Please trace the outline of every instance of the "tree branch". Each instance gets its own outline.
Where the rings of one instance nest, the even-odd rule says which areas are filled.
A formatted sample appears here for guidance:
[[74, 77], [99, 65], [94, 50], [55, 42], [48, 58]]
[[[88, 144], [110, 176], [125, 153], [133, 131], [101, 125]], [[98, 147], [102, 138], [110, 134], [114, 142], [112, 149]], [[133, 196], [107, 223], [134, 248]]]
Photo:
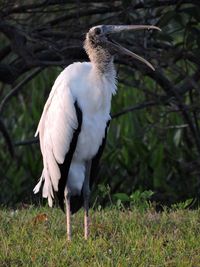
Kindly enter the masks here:
[[30, 145], [39, 143], [39, 138], [38, 137], [36, 138], [30, 139], [22, 141], [17, 141], [13, 144], [17, 147], [18, 146]]
[[11, 137], [10, 136], [1, 118], [0, 119], [0, 130], [2, 133], [8, 147], [8, 149], [10, 153], [10, 154], [13, 158], [14, 154], [14, 150]]
[[35, 70], [30, 74], [22, 81], [7, 94], [4, 98], [0, 104], [0, 113], [2, 116], [3, 109], [5, 106], [5, 105], [10, 99], [11, 98], [17, 94], [24, 86], [26, 84], [36, 76], [43, 68], [39, 68]]

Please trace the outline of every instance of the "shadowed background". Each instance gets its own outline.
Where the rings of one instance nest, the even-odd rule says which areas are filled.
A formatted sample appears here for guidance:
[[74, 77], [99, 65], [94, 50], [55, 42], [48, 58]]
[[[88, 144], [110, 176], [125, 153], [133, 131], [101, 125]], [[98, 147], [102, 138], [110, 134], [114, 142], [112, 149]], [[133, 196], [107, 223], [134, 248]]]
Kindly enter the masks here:
[[83, 43], [85, 34], [91, 26], [102, 24], [152, 24], [162, 28], [162, 32], [145, 31], [129, 33], [113, 37], [124, 46], [149, 60], [155, 66], [156, 72], [152, 71], [137, 61], [132, 60], [128, 57], [116, 57], [116, 67], [118, 75], [118, 93], [114, 98], [112, 104], [112, 120], [99, 174], [99, 185], [94, 189], [93, 198], [96, 204], [104, 205], [115, 202], [117, 198], [128, 202], [128, 197], [136, 190], [151, 190], [155, 193], [150, 198], [160, 204], [169, 204], [191, 198], [198, 198], [200, 185], [200, 110], [199, 106], [200, 96], [199, 82], [200, 78], [200, 62], [199, 58], [200, 48], [200, 8], [199, 1], [174, 0], [118, 1], [66, 1], [47, 0], [40, 1], [1, 1], [0, 6], [0, 180], [1, 186], [0, 203], [10, 205], [22, 202], [33, 202], [37, 200], [32, 194], [32, 190], [42, 170], [42, 160], [37, 139], [33, 137], [45, 102], [55, 79], [62, 69], [75, 61], [88, 61], [87, 56], [83, 49]]

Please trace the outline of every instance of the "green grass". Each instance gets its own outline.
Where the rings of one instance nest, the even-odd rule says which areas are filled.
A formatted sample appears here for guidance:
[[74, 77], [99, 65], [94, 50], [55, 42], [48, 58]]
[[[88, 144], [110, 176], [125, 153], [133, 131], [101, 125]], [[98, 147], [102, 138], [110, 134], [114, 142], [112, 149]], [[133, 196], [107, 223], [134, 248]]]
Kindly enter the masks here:
[[196, 267], [200, 266], [200, 210], [193, 211], [185, 210], [180, 210], [167, 212], [157, 213], [151, 208], [145, 212], [138, 209], [120, 211], [116, 208], [93, 212], [91, 212], [91, 237], [87, 242], [83, 238], [83, 212], [76, 213], [72, 218], [73, 226], [73, 238], [71, 243], [66, 242], [65, 219], [64, 214], [56, 208], [52, 209], [48, 208], [38, 208], [30, 207], [29, 209], [25, 209], [13, 212], [12, 210], [0, 209], [0, 266], [38, 266], [58, 267], [63, 266], [135, 266], [149, 267], [153, 266]]

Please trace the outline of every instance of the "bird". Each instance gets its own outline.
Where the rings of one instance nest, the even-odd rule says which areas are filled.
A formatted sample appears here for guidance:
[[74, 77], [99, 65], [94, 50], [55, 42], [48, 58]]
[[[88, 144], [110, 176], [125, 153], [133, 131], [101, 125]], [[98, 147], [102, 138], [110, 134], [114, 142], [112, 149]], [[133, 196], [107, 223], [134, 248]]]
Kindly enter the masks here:
[[65, 68], [59, 75], [55, 81], [45, 105], [36, 131], [35, 136], [39, 135], [40, 144], [40, 148], [43, 160], [43, 168], [41, 176], [38, 182], [33, 190], [36, 195], [42, 186], [42, 196], [48, 199], [49, 206], [52, 207], [56, 195], [60, 207], [66, 214], [67, 239], [71, 242], [71, 215], [76, 212], [82, 207], [84, 207], [84, 238], [88, 240], [89, 234], [89, 204], [90, 194], [92, 186], [96, 180], [99, 163], [101, 157], [105, 146], [109, 124], [111, 119], [110, 113], [112, 96], [117, 92], [117, 79], [114, 64], [114, 57], [116, 54], [127, 55], [146, 64], [153, 72], [154, 67], [146, 60], [133, 52], [122, 46], [111, 38], [112, 34], [126, 31], [143, 30], [161, 30], [157, 26], [149, 25], [99, 25], [91, 27], [86, 34], [84, 44], [84, 48], [89, 58], [90, 62], [75, 62]]

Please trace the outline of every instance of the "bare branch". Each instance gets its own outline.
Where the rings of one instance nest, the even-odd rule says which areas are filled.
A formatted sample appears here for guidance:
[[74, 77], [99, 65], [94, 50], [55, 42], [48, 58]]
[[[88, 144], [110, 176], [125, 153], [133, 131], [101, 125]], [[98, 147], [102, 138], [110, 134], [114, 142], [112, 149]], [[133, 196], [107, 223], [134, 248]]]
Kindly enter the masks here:
[[157, 102], [158, 101], [150, 101], [148, 102], [141, 103], [131, 107], [126, 108], [119, 112], [112, 115], [111, 116], [112, 119], [115, 119], [119, 117], [135, 110], [138, 110], [153, 106], [160, 104], [162, 104]]
[[10, 153], [10, 154], [13, 158], [14, 154], [14, 150], [11, 137], [10, 136], [6, 128], [4, 123], [3, 122], [1, 118], [0, 119], [0, 130], [3, 136], [8, 147], [8, 149]]
[[26, 84], [38, 74], [43, 68], [39, 68], [35, 70], [30, 74], [22, 81], [7, 94], [4, 98], [0, 104], [0, 113], [2, 116], [3, 109], [6, 103], [22, 89], [25, 84]]
[[36, 138], [31, 139], [22, 141], [16, 141], [14, 144], [14, 146], [17, 146], [15, 147], [19, 146], [30, 145], [39, 143], [39, 138], [38, 137]]

